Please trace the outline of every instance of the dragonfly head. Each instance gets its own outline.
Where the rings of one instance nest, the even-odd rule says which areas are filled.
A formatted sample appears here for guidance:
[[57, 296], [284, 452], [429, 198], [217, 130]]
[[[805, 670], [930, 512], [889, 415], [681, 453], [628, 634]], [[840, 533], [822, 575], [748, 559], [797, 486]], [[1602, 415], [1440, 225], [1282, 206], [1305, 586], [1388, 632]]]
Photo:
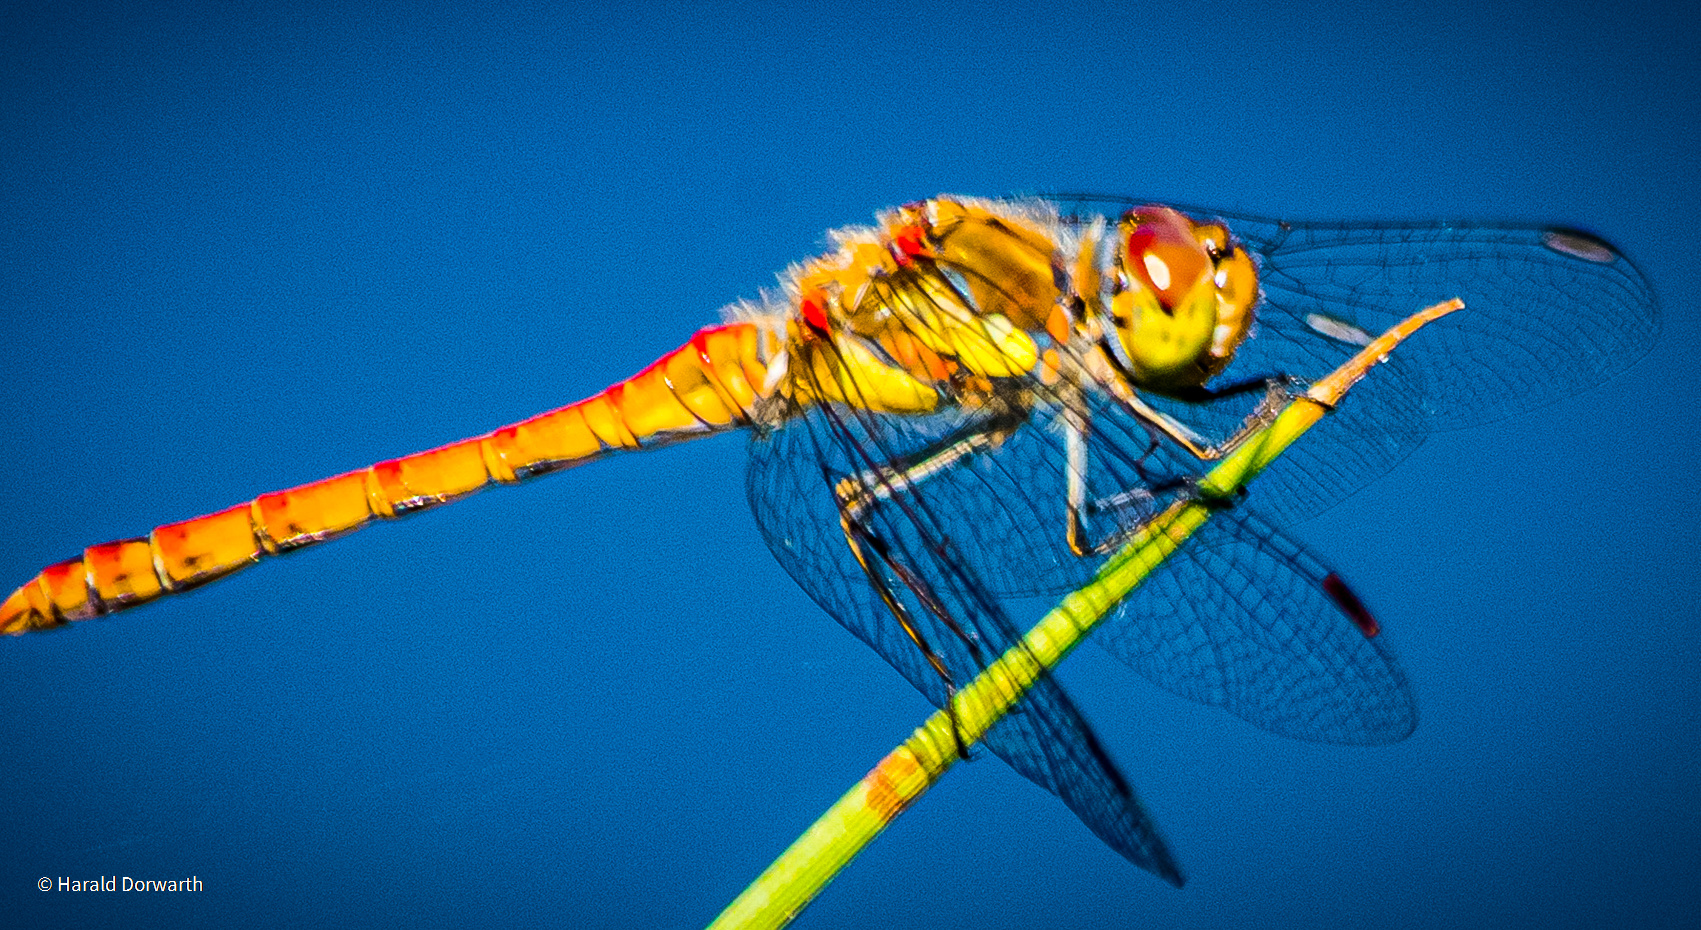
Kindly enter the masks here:
[[1120, 360], [1126, 364], [1137, 386], [1160, 390], [1199, 387], [1226, 368], [1251, 326], [1258, 290], [1256, 268], [1251, 258], [1220, 223], [1198, 223], [1171, 208], [1146, 205], [1126, 212], [1118, 225], [1111, 281], [1110, 311]]

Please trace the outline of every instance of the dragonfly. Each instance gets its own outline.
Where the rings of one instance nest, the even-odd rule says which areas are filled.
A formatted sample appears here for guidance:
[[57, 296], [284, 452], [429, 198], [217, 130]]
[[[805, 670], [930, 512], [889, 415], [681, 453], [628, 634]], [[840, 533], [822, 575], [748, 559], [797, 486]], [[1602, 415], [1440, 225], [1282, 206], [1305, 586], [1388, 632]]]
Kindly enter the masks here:
[[[99, 546], [46, 568], [0, 604], [0, 632], [19, 634], [112, 614], [199, 586], [266, 559], [502, 485], [612, 457], [740, 430], [751, 438], [747, 493], [758, 527], [776, 559], [815, 601], [938, 705], [1020, 638], [1024, 604], [1083, 586], [1117, 547], [1172, 502], [1199, 494], [1197, 477], [1273, 417], [1283, 404], [1417, 308], [1455, 297], [1467, 306], [1416, 336], [1258, 480], [1258, 505], [1235, 499], [1104, 620], [1095, 636], [1111, 653], [1158, 686], [1289, 738], [1339, 744], [1386, 744], [1406, 738], [1418, 722], [1411, 686], [1369, 610], [1344, 581], [1285, 531], [1388, 472], [1434, 431], [1485, 424], [1595, 386], [1647, 352], [1659, 330], [1657, 303], [1645, 276], [1611, 244], [1577, 229], [1528, 225], [1279, 222], [1221, 211], [1074, 195], [996, 200], [942, 195], [882, 213], [875, 224], [830, 232], [826, 251], [781, 274], [778, 289], [726, 309], [723, 323], [703, 329], [638, 373], [583, 400], [471, 439], [393, 459]], [[992, 753], [1059, 798], [1097, 835], [1129, 861], [1179, 887], [1183, 873], [1151, 816], [1061, 685], [1044, 676], [982, 740]]]

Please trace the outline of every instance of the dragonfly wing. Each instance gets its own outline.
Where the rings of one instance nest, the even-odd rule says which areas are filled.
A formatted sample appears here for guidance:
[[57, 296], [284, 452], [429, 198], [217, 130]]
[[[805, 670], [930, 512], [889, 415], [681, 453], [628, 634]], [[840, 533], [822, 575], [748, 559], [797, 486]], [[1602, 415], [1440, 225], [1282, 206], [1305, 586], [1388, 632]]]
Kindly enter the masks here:
[[[1466, 308], [1402, 343], [1399, 352], [1349, 395], [1341, 409], [1259, 479], [1261, 509], [1280, 525], [1312, 517], [1391, 469], [1433, 431], [1484, 424], [1556, 401], [1603, 382], [1648, 352], [1660, 329], [1658, 302], [1643, 272], [1609, 244], [1579, 231], [1533, 225], [1438, 222], [1281, 222], [1206, 208], [1180, 207], [1196, 217], [1219, 218], [1258, 259], [1263, 296], [1253, 331], [1217, 384], [1282, 373], [1308, 381], [1321, 377], [1368, 340], [1417, 310], [1456, 296]], [[1143, 202], [1125, 198], [1061, 197], [1064, 211], [1116, 213]], [[1178, 419], [1221, 417], [1235, 405], [1182, 405]]]
[[1263, 326], [1293, 338], [1316, 331], [1317, 315], [1375, 334], [1420, 307], [1458, 296], [1467, 310], [1401, 349], [1409, 371], [1419, 376], [1428, 421], [1441, 430], [1483, 424], [1555, 401], [1600, 383], [1647, 353], [1659, 330], [1657, 304], [1648, 281], [1630, 261], [1602, 241], [1574, 231], [1535, 227], [1450, 224], [1304, 224], [1292, 224], [1260, 244], [1268, 310]]
[[[900, 459], [959, 431], [966, 421], [959, 417], [874, 417], [837, 407], [820, 407], [754, 439], [748, 489], [758, 524], [777, 560], [824, 609], [894, 666], [936, 706], [944, 706], [951, 690], [879, 596], [881, 587], [896, 600], [957, 685], [965, 684], [990, 662], [1020, 640], [1020, 631], [995, 593], [984, 584], [962, 553], [964, 521], [934, 496], [934, 482], [908, 489], [883, 488], [887, 497], [866, 510], [861, 523], [890, 560], [876, 562], [873, 583], [857, 561], [841, 529], [839, 506], [833, 488], [843, 479], [861, 480], [874, 491], [865, 454], [884, 462]], [[1183, 878], [1153, 821], [1058, 683], [1043, 677], [983, 741], [1019, 773], [1062, 799], [1092, 831], [1128, 860], [1179, 886]], [[1003, 512], [1003, 521], [1013, 522], [1019, 510]]]
[[1247, 511], [1235, 510], [1219, 513], [1102, 624], [1095, 635], [1108, 650], [1157, 685], [1194, 701], [1223, 708], [1269, 732], [1298, 739], [1343, 744], [1386, 744], [1406, 738], [1416, 727], [1417, 711], [1410, 684], [1395, 658], [1354, 599], [1339, 580], [1300, 545]]
[[[1421, 397], [1407, 388], [1409, 365], [1396, 354], [1355, 386], [1339, 405], [1250, 484], [1249, 496], [1266, 520], [1284, 527], [1318, 514], [1391, 470], [1423, 444], [1427, 434], [1420, 409]], [[1131, 492], [1172, 488], [1202, 474], [1208, 465], [1167, 440], [1153, 447], [1147, 427], [1112, 399], [1100, 398], [1094, 406], [1087, 446], [1089, 499], [1099, 501], [1126, 499]], [[1228, 438], [1256, 411], [1262, 394], [1254, 392], [1206, 403], [1191, 403], [1156, 397], [1145, 398], [1148, 403], [1212, 442]], [[1275, 340], [1247, 344], [1235, 365], [1240, 372], [1277, 373], [1303, 372], [1305, 378], [1315, 377], [1316, 359], [1339, 356], [1326, 371], [1347, 360], [1357, 346], [1298, 348], [1295, 343]], [[1126, 529], [1148, 514], [1137, 509], [1121, 514], [1117, 523]], [[1166, 501], [1160, 493], [1145, 509], [1150, 511]]]
[[[1271, 732], [1307, 740], [1342, 743], [1388, 743], [1409, 735], [1417, 719], [1410, 686], [1382, 640], [1367, 640], [1325, 590], [1326, 568], [1262, 517], [1240, 508], [1219, 514], [1105, 622], [1100, 641], [1143, 676], [1173, 693], [1226, 709]], [[938, 557], [913, 524], [938, 517], [926, 533], [950, 546], [952, 566], [937, 586], [961, 589], [969, 578], [985, 598], [998, 600], [1060, 594], [1088, 582], [1104, 558], [1074, 556], [1065, 539], [1065, 454], [1061, 432], [1042, 409], [1002, 442], [937, 473], [875, 516], [895, 522], [881, 533], [927, 562]], [[777, 558], [818, 602], [884, 656], [938, 705], [945, 687], [906, 633], [876, 600], [845, 542], [822, 470], [846, 475], [849, 461], [816, 447], [818, 431], [801, 422], [758, 440], [749, 493], [760, 524]], [[1087, 496], [1094, 501], [1122, 501], [1087, 521], [1093, 539], [1128, 531], [1189, 491], [1198, 464], [1168, 445], [1153, 446], [1144, 428], [1107, 401], [1093, 411]], [[1356, 455], [1360, 466], [1415, 446], [1414, 432], [1346, 429], [1332, 454], [1308, 452], [1309, 434], [1272, 467], [1296, 456], [1302, 467], [1259, 477], [1251, 487], [1251, 502], [1283, 501], [1267, 484], [1329, 477]], [[856, 445], [901, 459], [974, 429], [974, 419], [953, 414], [880, 423], [881, 436], [857, 435]], [[973, 634], [1001, 647], [1015, 640], [1009, 630], [983, 618]], [[928, 630], [929, 643], [942, 651], [958, 642], [953, 630]], [[1318, 429], [1354, 424], [1355, 408], [1346, 404]], [[970, 675], [987, 656], [961, 655], [951, 669]], [[961, 609], [973, 618], [990, 612], [973, 602]], [[1224, 418], [1245, 416], [1257, 399], [1241, 398], [1247, 408]], [[795, 466], [806, 457], [814, 471]], [[853, 420], [844, 429], [868, 429]], [[1354, 389], [1375, 388], [1374, 378]], [[913, 498], [919, 510], [903, 512]]]
[[1060, 686], [1049, 676], [1036, 681], [1025, 699], [991, 729], [983, 742], [1022, 775], [1060, 798], [1098, 837], [1127, 860], [1179, 887], [1185, 882], [1179, 867], [1146, 809]]

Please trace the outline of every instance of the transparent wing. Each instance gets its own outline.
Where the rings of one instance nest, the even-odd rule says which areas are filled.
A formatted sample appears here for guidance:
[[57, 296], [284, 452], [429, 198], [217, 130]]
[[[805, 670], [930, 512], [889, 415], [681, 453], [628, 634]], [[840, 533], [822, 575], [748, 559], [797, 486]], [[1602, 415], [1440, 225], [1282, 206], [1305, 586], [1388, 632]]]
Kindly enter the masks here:
[[[1221, 219], [1258, 259], [1263, 296], [1253, 333], [1219, 383], [1276, 373], [1315, 380], [1352, 353], [1361, 335], [1374, 336], [1420, 308], [1457, 296], [1467, 307], [1406, 342], [1391, 362], [1351, 394], [1341, 416], [1333, 418], [1258, 481], [1263, 510], [1279, 524], [1302, 520], [1341, 500], [1397, 464], [1432, 431], [1484, 424], [1556, 401], [1601, 383], [1646, 354], [1659, 332], [1658, 303], [1644, 274], [1611, 245], [1580, 231], [1555, 227], [1442, 222], [1414, 223], [1281, 222], [1207, 209], [1182, 207], [1195, 217]], [[1140, 202], [1123, 198], [1057, 197], [1064, 211], [1117, 213]], [[1196, 408], [1179, 414], [1211, 421], [1213, 412]]]
[[[897, 460], [930, 447], [973, 423], [969, 416], [875, 417], [838, 407], [820, 407], [754, 439], [748, 491], [758, 524], [777, 559], [824, 609], [879, 653], [937, 706], [946, 704], [949, 688], [879, 596], [882, 588], [896, 600], [957, 685], [964, 684], [1021, 637], [1003, 604], [978, 577], [974, 562], [962, 556], [962, 546], [976, 544], [959, 517], [920, 491], [883, 486], [870, 470], [876, 462]], [[1094, 833], [1130, 861], [1179, 886], [1182, 875], [1150, 816], [1060, 686], [1045, 677], [987, 735], [983, 742], [1018, 772], [1061, 798]], [[843, 533], [834, 489], [844, 478], [884, 497], [861, 513], [860, 522], [887, 560], [876, 562], [873, 581], [857, 562]]]
[[[1328, 569], [1251, 509], [1265, 498], [1262, 477], [1254, 482], [1248, 501], [1220, 515], [1161, 567], [1096, 633], [1110, 651], [1158, 686], [1202, 703], [1222, 707], [1259, 727], [1291, 738], [1334, 743], [1379, 744], [1403, 739], [1415, 726], [1416, 708], [1407, 679], [1381, 641], [1366, 637], [1324, 588]], [[927, 478], [909, 491], [939, 522], [930, 532], [949, 541], [952, 561], [993, 601], [1065, 593], [1089, 582], [1104, 558], [1076, 556], [1065, 536], [1067, 455], [1053, 408], [1039, 407], [1007, 439]], [[1159, 444], [1106, 398], [1093, 407], [1088, 453], [1089, 537], [1100, 540], [1126, 534], [1188, 491], [1199, 465], [1170, 446]], [[785, 527], [768, 541], [787, 568], [827, 609], [869, 595], [839, 531], [835, 509], [806, 515], [794, 509], [802, 493], [770, 448], [751, 476], [751, 498], [763, 529]], [[956, 413], [886, 423], [883, 446], [891, 461], [914, 459], [918, 451], [941, 448], [997, 418]], [[855, 630], [915, 679], [938, 681], [900, 627], [886, 614], [872, 610], [861, 622], [872, 631]], [[1305, 457], [1310, 434], [1283, 455]], [[1373, 388], [1374, 377], [1354, 389]]]
[[1274, 733], [1295, 738], [1345, 744], [1383, 744], [1401, 741], [1415, 729], [1418, 714], [1409, 682], [1382, 637], [1366, 634], [1367, 617], [1342, 581], [1295, 542], [1244, 510], [1216, 514], [1161, 571], [1136, 590], [1096, 632], [1101, 643], [1113, 654], [1159, 686], [1197, 702], [1223, 708]]

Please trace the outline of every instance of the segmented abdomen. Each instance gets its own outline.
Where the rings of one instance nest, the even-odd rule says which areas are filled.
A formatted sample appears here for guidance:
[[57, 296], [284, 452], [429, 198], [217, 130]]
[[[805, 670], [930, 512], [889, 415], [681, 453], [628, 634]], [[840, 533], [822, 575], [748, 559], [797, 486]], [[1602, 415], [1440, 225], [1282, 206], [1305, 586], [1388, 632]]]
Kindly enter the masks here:
[[90, 546], [82, 555], [48, 567], [0, 604], [0, 633], [15, 634], [54, 627], [132, 607], [221, 578], [270, 555], [307, 546], [354, 531], [376, 519], [391, 519], [461, 498], [492, 483], [514, 483], [533, 476], [572, 467], [616, 452], [642, 449], [748, 426], [751, 407], [763, 391], [767, 360], [775, 351], [772, 338], [755, 323], [742, 322], [700, 330], [688, 344], [666, 355], [640, 373], [589, 398], [481, 436], [257, 498], [247, 503], [186, 521], [159, 526], [147, 536]]

